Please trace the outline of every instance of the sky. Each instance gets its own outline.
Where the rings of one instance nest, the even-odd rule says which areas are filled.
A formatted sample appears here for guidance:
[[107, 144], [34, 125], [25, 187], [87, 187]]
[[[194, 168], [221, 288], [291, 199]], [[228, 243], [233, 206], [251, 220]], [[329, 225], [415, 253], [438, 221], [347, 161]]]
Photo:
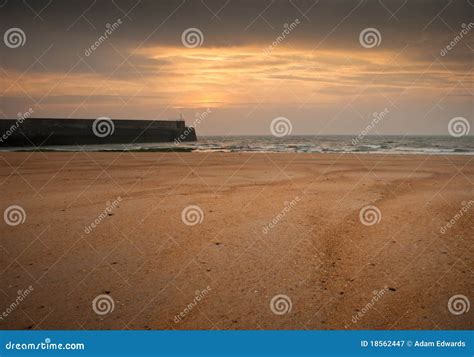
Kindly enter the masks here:
[[[297, 0], [291, 1], [209, 0], [179, 1], [120, 0], [108, 1], [26, 1], [0, 0], [0, 33], [2, 37], [0, 57], [0, 118], [15, 118], [31, 109], [34, 117], [138, 119], [172, 119], [183, 115], [188, 124], [195, 124], [198, 135], [270, 135], [270, 123], [277, 117], [285, 117], [292, 123], [292, 134], [358, 134], [382, 112], [386, 113], [370, 134], [448, 135], [448, 122], [455, 117], [465, 117], [473, 128], [474, 1], [388, 1]], [[11, 35], [21, 30], [19, 43]]]

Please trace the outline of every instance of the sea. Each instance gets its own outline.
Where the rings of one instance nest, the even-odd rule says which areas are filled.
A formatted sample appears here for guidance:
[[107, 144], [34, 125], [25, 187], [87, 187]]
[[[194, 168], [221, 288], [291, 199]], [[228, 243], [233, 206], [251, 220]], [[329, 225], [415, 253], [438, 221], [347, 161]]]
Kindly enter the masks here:
[[[346, 135], [316, 136], [303, 136], [291, 135], [286, 137], [263, 136], [200, 136], [196, 142], [168, 143], [149, 143], [71, 146], [46, 146], [33, 150], [50, 151], [98, 151], [165, 152], [169, 151], [186, 152], [216, 152], [227, 153], [231, 152], [254, 153], [365, 153], [388, 154], [433, 154], [474, 155], [474, 136], [464, 136], [460, 137], [444, 136], [368, 136], [361, 138]], [[0, 151], [32, 151], [32, 148], [0, 148]]]

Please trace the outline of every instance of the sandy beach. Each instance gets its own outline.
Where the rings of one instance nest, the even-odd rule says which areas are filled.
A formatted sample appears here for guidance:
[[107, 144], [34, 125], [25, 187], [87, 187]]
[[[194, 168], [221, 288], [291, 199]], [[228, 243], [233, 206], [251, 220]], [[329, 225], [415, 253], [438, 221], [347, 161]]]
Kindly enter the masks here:
[[[1, 293], [1, 329], [474, 329], [473, 308], [461, 314], [452, 313], [448, 302], [454, 295], [464, 295], [474, 302], [473, 208], [468, 204], [474, 197], [474, 156], [199, 153], [0, 153], [1, 209], [19, 205], [24, 211], [24, 222], [13, 226], [2, 220], [0, 249]], [[105, 311], [93, 303], [96, 297], [105, 295]], [[360, 216], [361, 210], [372, 205], [372, 216]], [[272, 300], [282, 297], [284, 303], [272, 306]], [[458, 214], [453, 224], [447, 224]]]

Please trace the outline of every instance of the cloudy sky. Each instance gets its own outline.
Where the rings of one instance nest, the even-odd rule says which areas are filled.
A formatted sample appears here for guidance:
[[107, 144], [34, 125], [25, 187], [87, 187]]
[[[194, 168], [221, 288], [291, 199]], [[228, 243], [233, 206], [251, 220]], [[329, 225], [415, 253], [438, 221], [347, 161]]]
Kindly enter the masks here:
[[197, 129], [199, 135], [270, 134], [269, 124], [275, 117], [286, 116], [293, 124], [293, 134], [357, 134], [370, 123], [374, 115], [387, 109], [388, 113], [372, 133], [381, 134], [447, 134], [447, 124], [452, 117], [466, 117], [473, 126], [474, 1], [388, 1], [297, 0], [291, 1], [209, 0], [179, 1], [124, 0], [104, 1], [26, 1], [0, 0], [0, 29], [3, 39], [0, 55], [0, 118], [13, 118], [32, 107], [34, 117], [95, 118], [103, 116], [112, 118], [151, 119], [177, 118], [181, 112], [189, 124], [201, 113], [209, 109], [210, 113]]

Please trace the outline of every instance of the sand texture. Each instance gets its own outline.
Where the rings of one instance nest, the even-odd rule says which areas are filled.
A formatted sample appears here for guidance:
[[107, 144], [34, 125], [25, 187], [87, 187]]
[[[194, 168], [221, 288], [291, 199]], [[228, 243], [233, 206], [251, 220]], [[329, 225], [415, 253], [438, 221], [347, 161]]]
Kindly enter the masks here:
[[[474, 156], [460, 156], [314, 154], [148, 153], [26, 153], [0, 153], [1, 210], [18, 205], [24, 210], [24, 223], [10, 225], [1, 220], [0, 263], [1, 281], [0, 310], [0, 328], [5, 329], [468, 329], [474, 329], [473, 306], [468, 312], [465, 304], [474, 302], [474, 261], [473, 256], [474, 206], [468, 208], [449, 228], [445, 225], [474, 199]], [[18, 290], [24, 292], [30, 285], [34, 289], [18, 302]], [[449, 298], [462, 294], [459, 306], [455, 307]], [[374, 206], [367, 216], [360, 217], [361, 209]], [[101, 307], [93, 299], [106, 294]]]

